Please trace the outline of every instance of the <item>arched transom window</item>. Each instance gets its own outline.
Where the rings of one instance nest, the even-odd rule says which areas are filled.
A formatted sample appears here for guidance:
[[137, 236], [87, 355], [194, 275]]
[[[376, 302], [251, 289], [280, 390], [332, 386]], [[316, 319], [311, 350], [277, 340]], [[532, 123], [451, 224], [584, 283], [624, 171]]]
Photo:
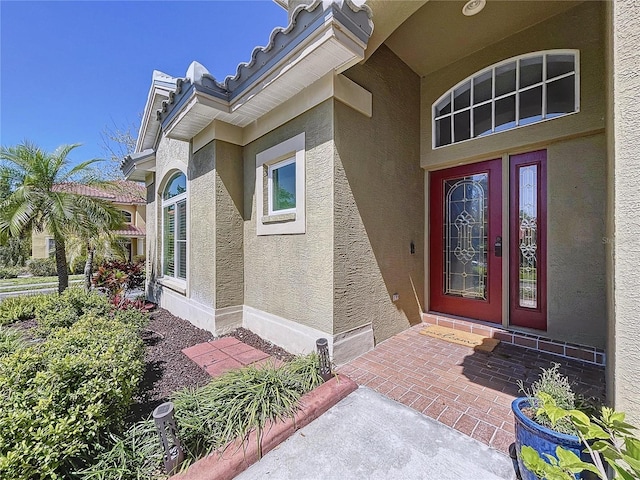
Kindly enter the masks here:
[[162, 230], [163, 252], [163, 275], [180, 279], [186, 280], [187, 258], [187, 251], [186, 186], [186, 176], [181, 172], [173, 175], [168, 182], [162, 193], [162, 205], [163, 215]]
[[433, 144], [435, 148], [547, 120], [579, 111], [579, 52], [575, 50], [551, 50], [532, 53], [509, 59], [482, 70], [461, 82], [446, 93], [432, 105]]

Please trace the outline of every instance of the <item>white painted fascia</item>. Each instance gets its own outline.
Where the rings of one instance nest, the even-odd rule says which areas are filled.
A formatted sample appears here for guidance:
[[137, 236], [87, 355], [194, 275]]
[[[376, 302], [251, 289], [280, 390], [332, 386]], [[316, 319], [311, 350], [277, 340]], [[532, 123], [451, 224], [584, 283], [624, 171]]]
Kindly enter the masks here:
[[[266, 114], [257, 114], [251, 111], [257, 101], [268, 95], [272, 86], [288, 82], [299, 83], [301, 80], [290, 77], [294, 73], [300, 73], [300, 79], [312, 74], [306, 73], [314, 67], [310, 56], [317, 52], [322, 53], [322, 48], [328, 44], [332, 44], [343, 51], [349, 59], [331, 67], [331, 71], [326, 73], [342, 72], [363, 59], [366, 45], [339, 22], [333, 15], [327, 14], [323, 26], [312, 33], [289, 55], [283, 59], [268, 72], [248, 86], [243, 93], [229, 102], [193, 89], [191, 96], [180, 109], [164, 130], [166, 137], [187, 141], [198, 135], [211, 121], [218, 119], [237, 126], [246, 126], [259, 119]], [[184, 122], [193, 122], [183, 127]], [[318, 64], [317, 68], [325, 68]], [[303, 89], [309, 88], [307, 84]]]
[[[152, 82], [148, 95], [136, 143], [136, 152], [140, 152], [146, 149], [156, 147], [155, 143], [158, 137], [157, 132], [160, 129], [160, 125], [156, 117], [156, 111], [161, 108], [162, 102], [169, 98], [170, 88], [158, 85], [154, 79]], [[153, 124], [155, 133], [148, 132]], [[154, 76], [157, 74], [154, 71]]]

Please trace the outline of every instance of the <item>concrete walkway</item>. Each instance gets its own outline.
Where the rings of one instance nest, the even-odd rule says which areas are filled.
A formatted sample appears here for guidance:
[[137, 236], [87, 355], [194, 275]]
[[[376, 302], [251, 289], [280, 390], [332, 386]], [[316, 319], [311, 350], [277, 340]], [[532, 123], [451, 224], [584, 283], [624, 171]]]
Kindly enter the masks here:
[[427, 417], [366, 387], [361, 387], [319, 418], [299, 431], [235, 479], [240, 480], [255, 480], [267, 478], [280, 480], [325, 479], [347, 480], [351, 479], [456, 480], [463, 479], [488, 480], [515, 479], [512, 462], [507, 456], [445, 425]]

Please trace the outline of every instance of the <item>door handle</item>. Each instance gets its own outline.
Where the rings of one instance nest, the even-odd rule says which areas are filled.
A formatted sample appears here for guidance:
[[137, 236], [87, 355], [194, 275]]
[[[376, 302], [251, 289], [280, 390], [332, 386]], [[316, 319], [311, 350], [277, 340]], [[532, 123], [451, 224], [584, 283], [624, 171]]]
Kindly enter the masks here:
[[497, 236], [494, 245], [494, 255], [497, 257], [502, 257], [502, 238], [501, 236]]

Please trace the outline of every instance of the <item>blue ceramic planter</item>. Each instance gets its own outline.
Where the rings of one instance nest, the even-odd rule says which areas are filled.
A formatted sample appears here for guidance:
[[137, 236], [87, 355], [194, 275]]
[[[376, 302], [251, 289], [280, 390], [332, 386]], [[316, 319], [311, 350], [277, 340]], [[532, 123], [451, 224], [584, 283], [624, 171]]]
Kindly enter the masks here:
[[[521, 397], [516, 399], [512, 403], [512, 409], [515, 419], [515, 431], [516, 447], [518, 455], [518, 463], [522, 480], [538, 480], [538, 477], [527, 469], [524, 465], [520, 457], [520, 450], [522, 446], [526, 445], [533, 448], [544, 458], [544, 454], [550, 454], [555, 456], [555, 451], [558, 445], [571, 451], [582, 458], [585, 461], [590, 461], [589, 455], [582, 454], [583, 446], [578, 437], [573, 435], [561, 434], [536, 423], [522, 413], [522, 409], [530, 406], [528, 397]], [[577, 479], [584, 478], [578, 475]]]

